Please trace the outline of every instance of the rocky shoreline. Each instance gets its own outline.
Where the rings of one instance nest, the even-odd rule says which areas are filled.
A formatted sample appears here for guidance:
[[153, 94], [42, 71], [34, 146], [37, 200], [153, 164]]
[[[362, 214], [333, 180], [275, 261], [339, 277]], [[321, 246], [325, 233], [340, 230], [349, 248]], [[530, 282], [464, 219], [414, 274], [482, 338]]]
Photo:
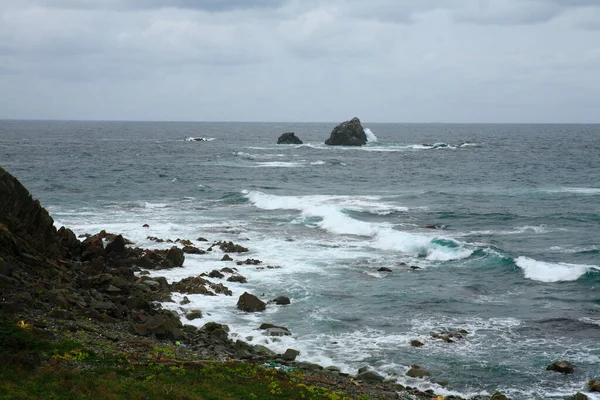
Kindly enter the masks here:
[[[353, 376], [341, 373], [339, 368], [297, 361], [298, 351], [290, 348], [280, 355], [265, 347], [231, 339], [228, 326], [210, 322], [199, 328], [182, 322], [178, 315], [161, 307], [162, 302], [172, 302], [172, 293], [212, 296], [231, 296], [232, 292], [222, 283], [216, 283], [214, 279], [243, 283], [247, 280], [233, 265], [256, 265], [261, 268], [262, 261], [241, 257], [248, 249], [232, 242], [210, 242], [200, 236], [197, 240], [179, 239], [172, 241], [159, 238], [148, 238], [157, 242], [172, 243], [170, 249], [154, 250], [137, 248], [123, 236], [102, 231], [94, 235], [78, 238], [70, 229], [63, 227], [57, 230], [50, 215], [14, 177], [0, 167], [0, 315], [3, 319], [28, 325], [36, 334], [53, 341], [74, 334], [102, 353], [103, 343], [117, 345], [122, 352], [138, 355], [158, 346], [168, 346], [174, 350], [170, 357], [162, 361], [176, 365], [194, 362], [224, 362], [235, 360], [262, 365], [282, 371], [303, 371], [302, 379], [314, 385], [345, 392], [356, 398], [389, 399], [422, 399], [441, 398], [431, 391], [425, 392], [398, 384], [394, 379], [386, 380], [366, 365]], [[171, 283], [149, 272], [183, 267], [186, 254], [202, 255], [211, 252], [216, 248], [223, 252], [224, 268]], [[266, 304], [248, 292], [238, 298], [237, 307], [246, 312], [260, 312], [268, 306], [289, 306], [290, 300], [283, 295]], [[291, 335], [286, 327], [264, 324], [256, 329], [268, 336]], [[461, 339], [468, 333], [457, 331], [441, 333], [435, 338], [450, 342]], [[429, 373], [415, 364], [407, 375], [419, 378], [427, 377]], [[34, 368], [50, 361], [42, 356], [24, 361]], [[184, 316], [189, 321], [202, 318], [202, 310], [192, 310]], [[478, 396], [471, 399], [508, 399], [499, 392], [489, 396]], [[413, 346], [423, 346], [422, 342], [414, 341]], [[460, 399], [453, 395], [444, 399]]]

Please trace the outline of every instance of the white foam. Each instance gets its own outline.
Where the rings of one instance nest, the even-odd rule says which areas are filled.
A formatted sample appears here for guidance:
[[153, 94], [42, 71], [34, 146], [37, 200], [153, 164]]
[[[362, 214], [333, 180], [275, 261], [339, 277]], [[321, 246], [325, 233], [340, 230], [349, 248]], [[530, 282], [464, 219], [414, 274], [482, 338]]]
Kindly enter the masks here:
[[317, 161], [312, 162], [309, 164], [314, 165], [325, 165], [326, 163], [325, 161], [319, 160]]
[[212, 141], [216, 139], [216, 138], [197, 137], [189, 137], [185, 139], [185, 141], [190, 142], [201, 142]]
[[278, 162], [272, 161], [274, 162], [261, 162], [257, 163], [256, 167], [262, 167], [281, 168], [294, 168], [303, 167], [302, 163], [294, 162]]
[[572, 194], [591, 195], [600, 195], [600, 188], [584, 187], [561, 187], [563, 188], [546, 189], [545, 191], [549, 193], [568, 193]]
[[[372, 238], [369, 243], [372, 247], [390, 251], [397, 251], [420, 257], [424, 257], [432, 261], [447, 261], [468, 258], [473, 251], [462, 246], [450, 247], [434, 242], [432, 237], [400, 231], [385, 223], [374, 223], [358, 220], [353, 218], [342, 210], [349, 209], [360, 211], [369, 211], [375, 208], [379, 212], [391, 206], [384, 203], [375, 203], [381, 198], [373, 196], [352, 197], [348, 196], [277, 196], [255, 191], [248, 192], [244, 191], [245, 195], [256, 207], [267, 210], [299, 210], [304, 218], [316, 218], [320, 219], [316, 226], [330, 233], [341, 235], [352, 235]], [[392, 207], [396, 210], [406, 211], [405, 207]]]
[[552, 263], [539, 261], [526, 257], [520, 256], [514, 260], [517, 266], [519, 266], [524, 272], [525, 278], [542, 282], [548, 283], [564, 281], [574, 281], [592, 270], [600, 270], [599, 266], [563, 263]]
[[369, 128], [365, 128], [364, 131], [365, 134], [369, 143], [374, 143], [378, 141], [377, 137], [375, 135]]

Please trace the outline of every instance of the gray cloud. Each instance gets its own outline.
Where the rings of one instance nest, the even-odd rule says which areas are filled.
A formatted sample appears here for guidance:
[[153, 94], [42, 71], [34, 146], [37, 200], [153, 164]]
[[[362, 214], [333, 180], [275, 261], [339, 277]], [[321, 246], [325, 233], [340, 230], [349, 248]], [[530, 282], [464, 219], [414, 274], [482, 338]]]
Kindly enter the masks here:
[[0, 5], [0, 92], [11, 94], [0, 99], [0, 118], [251, 120], [335, 121], [357, 114], [367, 121], [392, 121], [549, 122], [597, 120], [600, 66], [600, 9], [594, 1], [522, 0], [375, 0], [368, 3], [357, 0], [222, 1], [160, 0], [87, 1], [63, 0], [4, 0]]
[[279, 8], [289, 0], [188, 0], [37, 0], [37, 3], [45, 7], [79, 9], [116, 10], [134, 10], [147, 9], [168, 8], [191, 9], [212, 12], [221, 12], [239, 9], [268, 8]]

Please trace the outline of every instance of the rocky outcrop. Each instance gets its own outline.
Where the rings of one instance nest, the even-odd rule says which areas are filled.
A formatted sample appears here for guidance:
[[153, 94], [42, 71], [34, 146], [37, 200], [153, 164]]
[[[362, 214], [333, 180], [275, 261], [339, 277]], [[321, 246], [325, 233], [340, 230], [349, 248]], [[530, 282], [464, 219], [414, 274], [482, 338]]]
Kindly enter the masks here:
[[283, 133], [278, 139], [277, 144], [303, 144], [303, 142], [292, 132], [286, 132], [288, 133]]
[[335, 127], [331, 133], [330, 138], [325, 141], [326, 146], [327, 145], [360, 146], [365, 145], [368, 141], [360, 120], [356, 117], [351, 120], [344, 122]]
[[558, 372], [566, 374], [570, 374], [574, 372], [574, 365], [571, 363], [567, 361], [563, 360], [559, 361], [556, 361], [549, 365], [546, 369], [547, 370]]
[[53, 220], [46, 210], [41, 206], [38, 200], [34, 200], [28, 190], [14, 177], [0, 167], [0, 252], [8, 256], [19, 256], [25, 253], [33, 255], [37, 254], [49, 257], [58, 257], [62, 255], [62, 247]]

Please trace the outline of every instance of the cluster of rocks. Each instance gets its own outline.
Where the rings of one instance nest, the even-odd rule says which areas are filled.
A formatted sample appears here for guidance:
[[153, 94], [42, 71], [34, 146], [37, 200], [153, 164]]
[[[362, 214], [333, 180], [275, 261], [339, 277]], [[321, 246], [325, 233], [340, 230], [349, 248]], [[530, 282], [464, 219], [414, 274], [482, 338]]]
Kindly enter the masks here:
[[[339, 146], [337, 145], [348, 146], [362, 146], [367, 144], [368, 140], [363, 127], [359, 118], [355, 117], [348, 121], [343, 122], [336, 126], [332, 131], [329, 138], [325, 142], [326, 145]], [[277, 141], [277, 144], [302, 144], [303, 142], [292, 132], [287, 132], [280, 135]]]

